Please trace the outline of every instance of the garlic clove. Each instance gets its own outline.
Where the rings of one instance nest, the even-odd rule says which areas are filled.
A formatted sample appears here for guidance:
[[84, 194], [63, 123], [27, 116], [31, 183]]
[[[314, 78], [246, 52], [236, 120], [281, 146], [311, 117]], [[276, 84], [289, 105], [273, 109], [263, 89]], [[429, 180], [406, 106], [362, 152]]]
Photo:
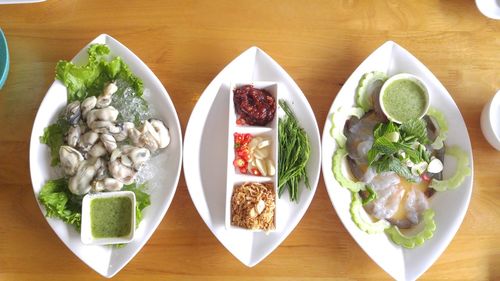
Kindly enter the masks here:
[[435, 158], [431, 160], [427, 168], [427, 171], [431, 173], [440, 173], [443, 169], [443, 164], [440, 159]]
[[257, 148], [261, 149], [265, 147], [268, 147], [270, 144], [270, 140], [266, 139], [262, 141], [257, 145]]
[[427, 168], [428, 167], [428, 163], [424, 161], [414, 165], [411, 169], [412, 174], [416, 176], [418, 176], [422, 174]]
[[272, 160], [271, 159], [267, 159], [266, 164], [267, 162], [267, 171], [269, 175], [270, 176], [274, 176], [276, 172], [276, 170]]
[[263, 160], [259, 159], [256, 159], [256, 166], [259, 171], [260, 172], [262, 176], [267, 176], [267, 170], [264, 164]]

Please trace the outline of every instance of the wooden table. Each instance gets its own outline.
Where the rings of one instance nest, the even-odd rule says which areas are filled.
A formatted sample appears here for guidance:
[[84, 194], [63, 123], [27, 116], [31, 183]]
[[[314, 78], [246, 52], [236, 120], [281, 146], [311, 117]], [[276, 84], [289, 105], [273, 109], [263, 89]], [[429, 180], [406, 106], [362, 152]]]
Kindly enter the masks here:
[[[482, 107], [500, 87], [500, 21], [489, 20], [480, 14], [472, 1], [247, 1], [83, 1], [54, 0], [43, 3], [24, 5], [0, 5], [0, 26], [6, 34], [11, 52], [11, 70], [6, 85], [0, 92], [0, 266], [0, 280], [81, 280], [104, 279], [84, 264], [68, 250], [52, 231], [39, 210], [32, 192], [28, 162], [29, 138], [36, 111], [54, 77], [54, 68], [58, 59], [69, 59], [84, 45], [101, 33], [108, 33], [129, 47], [154, 71], [167, 88], [178, 111], [183, 131], [198, 97], [213, 78], [226, 64], [248, 47], [256, 45], [262, 48], [282, 65], [298, 83], [312, 105], [321, 131], [329, 108], [342, 84], [363, 59], [386, 40], [393, 40], [405, 47], [422, 61], [448, 89], [460, 109], [468, 127], [474, 152], [475, 179], [471, 203], [464, 221], [453, 241], [433, 266], [423, 275], [422, 279], [485, 280], [500, 280], [500, 153], [489, 146], [481, 132], [479, 122]], [[130, 280], [270, 280], [385, 279], [389, 278], [357, 245], [342, 225], [333, 209], [321, 179], [314, 199], [307, 213], [294, 231], [271, 255], [254, 268], [247, 268], [235, 259], [214, 237], [196, 212], [182, 175], [177, 192], [168, 213], [147, 244], [115, 278]]]

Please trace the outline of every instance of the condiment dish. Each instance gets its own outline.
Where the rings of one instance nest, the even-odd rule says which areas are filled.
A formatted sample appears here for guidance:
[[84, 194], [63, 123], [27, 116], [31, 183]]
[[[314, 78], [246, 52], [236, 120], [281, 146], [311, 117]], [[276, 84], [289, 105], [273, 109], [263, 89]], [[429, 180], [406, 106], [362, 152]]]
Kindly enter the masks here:
[[391, 77], [383, 84], [381, 88], [379, 97], [379, 101], [381, 108], [384, 113], [388, 118], [390, 120], [397, 123], [402, 123], [402, 121], [395, 117], [389, 111], [386, 107], [384, 100], [383, 102], [384, 96], [388, 93], [388, 89], [395, 81], [402, 81], [406, 80], [415, 83], [421, 89], [425, 99], [425, 104], [423, 109], [417, 118], [422, 118], [426, 114], [428, 110], [430, 105], [430, 101], [428, 89], [423, 81], [418, 77], [414, 75], [406, 73], [401, 73], [395, 75]]
[[[89, 245], [95, 245], [118, 244], [128, 243], [132, 241], [135, 235], [136, 215], [136, 200], [134, 192], [130, 191], [117, 191], [115, 192], [104, 192], [91, 194], [87, 194], [83, 199], [82, 204], [82, 212], [81, 235], [82, 243]], [[125, 223], [130, 229], [126, 235], [118, 237], [95, 237], [93, 233], [93, 226], [96, 224], [93, 221], [93, 202], [97, 202], [94, 200], [107, 199], [118, 199], [121, 198], [125, 198], [130, 200], [130, 217], [129, 221]], [[104, 216], [108, 218], [111, 214], [107, 212]], [[98, 210], [94, 210], [94, 212], [98, 212]], [[95, 215], [102, 215], [98, 213]], [[109, 207], [107, 207], [108, 211]]]
[[498, 91], [488, 103], [484, 107], [482, 111], [481, 118], [481, 129], [486, 139], [495, 149], [500, 151], [500, 91]]

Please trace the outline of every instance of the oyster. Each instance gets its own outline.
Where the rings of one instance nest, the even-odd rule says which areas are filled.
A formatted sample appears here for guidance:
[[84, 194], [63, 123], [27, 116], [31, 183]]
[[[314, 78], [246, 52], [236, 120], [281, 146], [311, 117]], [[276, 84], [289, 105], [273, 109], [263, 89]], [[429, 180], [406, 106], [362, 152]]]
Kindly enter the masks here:
[[153, 119], [151, 119], [150, 122], [151, 126], [153, 127], [157, 134], [158, 138], [156, 139], [158, 144], [159, 149], [160, 148], [164, 148], [168, 146], [170, 142], [170, 137], [168, 128], [167, 128], [161, 120]]
[[121, 190], [122, 186], [123, 188], [123, 183], [113, 178], [104, 178], [106, 179], [98, 180], [94, 180], [92, 183], [92, 190], [98, 192], [105, 191], [103, 190], [112, 191], [116, 191]]
[[61, 165], [65, 174], [68, 176], [74, 176], [77, 171], [80, 162], [84, 160], [84, 159], [81, 153], [77, 150], [69, 146], [62, 145], [59, 150], [59, 154]]
[[78, 125], [72, 125], [68, 130], [67, 136], [66, 137], [66, 141], [69, 146], [74, 147], [77, 145], [81, 135], [81, 127]]
[[105, 133], [100, 135], [100, 139], [104, 146], [107, 151], [107, 152], [111, 153], [113, 150], [117, 148], [117, 144], [115, 138], [110, 134]]
[[116, 141], [122, 141], [126, 140], [129, 135], [129, 130], [135, 127], [133, 123], [131, 122], [125, 122], [122, 124], [117, 125], [121, 130], [119, 133], [113, 134], [113, 138], [114, 137]]
[[95, 132], [98, 133], [110, 133], [114, 134], [118, 133], [122, 130], [112, 122], [110, 121], [92, 121], [94, 122], [88, 124], [90, 129]]
[[78, 101], [74, 101], [67, 105], [65, 111], [65, 115], [68, 121], [71, 125], [75, 125], [80, 121], [81, 113], [80, 106], [80, 102]]
[[124, 165], [118, 160], [113, 160], [115, 161], [110, 161], [108, 164], [108, 169], [112, 177], [116, 179], [124, 184], [132, 184], [134, 181], [136, 175], [136, 171], [132, 168]]
[[89, 96], [91, 97], [87, 97], [81, 104], [81, 114], [84, 120], [86, 117], [89, 111], [95, 108], [97, 100], [98, 99], [94, 96]]
[[92, 131], [87, 131], [89, 132], [84, 133], [80, 139], [78, 147], [84, 151], [87, 151], [96, 143], [99, 138], [99, 134]]
[[111, 106], [109, 106], [104, 108], [98, 109], [93, 109], [87, 114], [86, 119], [87, 124], [89, 125], [95, 121], [109, 121], [113, 122], [117, 119], [119, 112], [118, 110]]
[[97, 99], [96, 107], [99, 108], [104, 108], [110, 105], [112, 101], [112, 95], [118, 90], [117, 86], [113, 83], [111, 83], [107, 85], [103, 92]]
[[83, 195], [89, 192], [91, 188], [90, 184], [96, 173], [96, 169], [94, 165], [96, 163], [89, 162], [88, 160], [84, 160], [79, 163], [78, 169], [75, 175], [70, 178], [68, 185], [69, 190], [74, 194], [79, 195]]
[[107, 154], [107, 151], [104, 145], [101, 141], [100, 141], [91, 147], [91, 148], [88, 152], [88, 153], [91, 157], [98, 158]]

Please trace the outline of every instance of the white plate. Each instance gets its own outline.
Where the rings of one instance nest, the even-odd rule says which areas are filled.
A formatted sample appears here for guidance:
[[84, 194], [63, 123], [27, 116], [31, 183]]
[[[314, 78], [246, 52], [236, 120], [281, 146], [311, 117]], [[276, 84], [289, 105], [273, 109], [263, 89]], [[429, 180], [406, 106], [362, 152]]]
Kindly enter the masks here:
[[[199, 99], [191, 115], [186, 130], [184, 148], [184, 173], [190, 195], [200, 215], [212, 232], [227, 249], [238, 259], [247, 266], [254, 266], [271, 253], [292, 231], [306, 212], [315, 192], [319, 177], [321, 158], [319, 132], [313, 111], [299, 87], [285, 71], [269, 56], [257, 47], [252, 47], [240, 55], [222, 70], [209, 85]], [[306, 189], [302, 184], [299, 204], [290, 202], [286, 191], [282, 196], [278, 221], [284, 223], [276, 231], [268, 234], [260, 232], [250, 232], [244, 233], [227, 231], [225, 226], [226, 171], [227, 163], [229, 92], [230, 83], [237, 81], [271, 81], [280, 82], [280, 97], [287, 100], [297, 116], [301, 125], [306, 130], [311, 142], [311, 156], [307, 167], [311, 190]]]
[[[332, 113], [341, 106], [353, 106], [355, 90], [360, 79], [364, 73], [376, 70], [385, 72], [390, 76], [403, 72], [413, 74], [421, 78], [428, 87], [431, 106], [440, 110], [445, 116], [450, 128], [445, 145], [457, 145], [466, 151], [469, 156], [472, 170], [472, 153], [470, 141], [466, 127], [459, 110], [449, 93], [433, 74], [419, 61], [407, 51], [395, 43], [390, 41], [384, 44], [372, 53], [354, 72], [345, 83], [331, 106], [323, 131], [322, 142], [323, 174], [328, 192], [333, 205], [344, 226], [360, 246], [377, 264], [394, 278], [398, 280], [414, 280], [426, 271], [439, 257], [451, 241], [462, 222], [468, 206], [472, 190], [473, 176], [467, 177], [460, 187], [452, 191], [438, 192], [430, 198], [430, 207], [435, 210], [435, 218], [437, 229], [433, 238], [425, 242], [422, 246], [412, 249], [404, 249], [392, 243], [384, 233], [371, 235], [359, 230], [352, 220], [349, 211], [351, 196], [349, 191], [339, 185], [332, 174], [332, 157], [336, 147], [335, 140], [330, 136], [331, 120]], [[453, 172], [453, 167], [446, 165], [444, 172], [444, 179]]]
[[[162, 84], [149, 68], [134, 54], [118, 41], [104, 34], [99, 36], [90, 43], [104, 43], [108, 45], [113, 56], [119, 56], [129, 65], [132, 72], [144, 81], [144, 87], [151, 92], [146, 98], [155, 113], [155, 117], [163, 120], [170, 131], [171, 137], [171, 143], [164, 151], [149, 161], [156, 165], [161, 165], [162, 172], [149, 181], [149, 192], [151, 196], [151, 205], [144, 210], [143, 219], [136, 231], [135, 240], [122, 248], [114, 248], [107, 246], [90, 246], [82, 244], [80, 234], [73, 227], [57, 219], [47, 218], [47, 221], [54, 231], [69, 249], [84, 262], [93, 269], [105, 277], [112, 277], [128, 263], [146, 243], [161, 221], [169, 207], [177, 187], [180, 173], [182, 157], [182, 145], [180, 124], [174, 106]], [[56, 80], [49, 89], [38, 110], [33, 127], [30, 143], [30, 170], [34, 194], [37, 198], [42, 186], [47, 180], [59, 177], [57, 169], [50, 166], [50, 156], [48, 146], [40, 143], [39, 138], [43, 133], [43, 129], [56, 121], [57, 115], [65, 106], [67, 102], [67, 93], [66, 88], [60, 81]], [[87, 45], [78, 53], [72, 61], [79, 64], [87, 61]], [[44, 208], [38, 201], [41, 211], [45, 214]]]

